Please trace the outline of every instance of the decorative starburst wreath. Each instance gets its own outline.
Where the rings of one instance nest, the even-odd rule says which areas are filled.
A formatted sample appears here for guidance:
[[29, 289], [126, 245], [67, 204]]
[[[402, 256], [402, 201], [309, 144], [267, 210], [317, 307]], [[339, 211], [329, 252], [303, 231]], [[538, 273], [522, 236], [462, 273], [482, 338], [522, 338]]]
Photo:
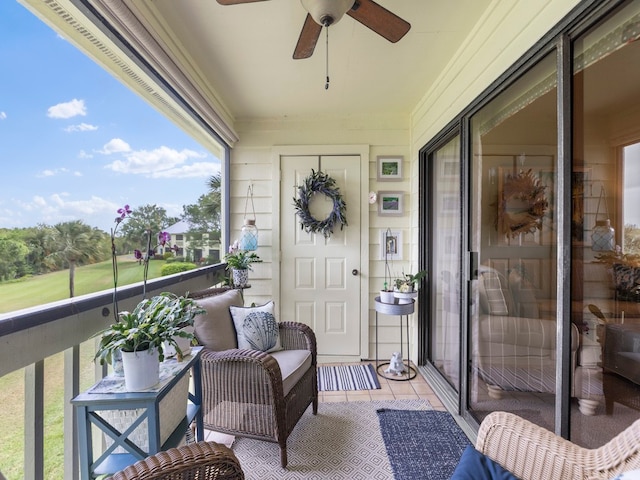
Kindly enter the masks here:
[[[299, 217], [302, 229], [309, 233], [322, 233], [325, 238], [329, 238], [333, 232], [334, 226], [339, 222], [341, 231], [344, 226], [348, 225], [346, 217], [346, 204], [343, 199], [337, 186], [335, 180], [325, 173], [318, 171], [312, 169], [312, 173], [304, 180], [302, 185], [298, 186], [298, 198], [294, 198], [294, 206]], [[319, 220], [313, 217], [309, 210], [309, 203], [314, 194], [321, 194], [330, 198], [333, 203], [333, 208], [329, 215], [323, 220]]]
[[[507, 176], [498, 203], [498, 213], [496, 221], [496, 227], [500, 233], [507, 235], [512, 238], [516, 237], [521, 233], [532, 233], [542, 228], [542, 220], [548, 208], [548, 202], [545, 195], [546, 186], [540, 184], [540, 180], [533, 174], [532, 170]], [[515, 210], [507, 209], [510, 201], [520, 201], [524, 204], [523, 208]]]

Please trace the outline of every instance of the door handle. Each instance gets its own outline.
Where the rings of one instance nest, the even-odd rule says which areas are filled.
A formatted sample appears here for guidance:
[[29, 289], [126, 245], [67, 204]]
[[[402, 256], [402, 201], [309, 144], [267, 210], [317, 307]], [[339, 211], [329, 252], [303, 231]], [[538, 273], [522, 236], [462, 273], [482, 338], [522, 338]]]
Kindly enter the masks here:
[[357, 276], [359, 272], [358, 271], [357, 269], [353, 269], [351, 273], [352, 273], [353, 276]]

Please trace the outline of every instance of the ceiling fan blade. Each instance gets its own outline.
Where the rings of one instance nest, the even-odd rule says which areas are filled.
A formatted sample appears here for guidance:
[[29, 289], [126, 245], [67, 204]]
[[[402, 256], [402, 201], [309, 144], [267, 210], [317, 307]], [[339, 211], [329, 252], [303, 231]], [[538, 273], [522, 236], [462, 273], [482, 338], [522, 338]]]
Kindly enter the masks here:
[[232, 5], [257, 2], [266, 1], [268, 0], [217, 0], [218, 3], [222, 5]]
[[310, 14], [307, 15], [296, 46], [293, 55], [293, 59], [303, 59], [311, 57], [314, 51], [318, 39], [323, 27], [314, 21]]
[[393, 43], [397, 42], [408, 32], [411, 27], [409, 23], [383, 7], [371, 0], [356, 0], [352, 8], [345, 13], [372, 30]]

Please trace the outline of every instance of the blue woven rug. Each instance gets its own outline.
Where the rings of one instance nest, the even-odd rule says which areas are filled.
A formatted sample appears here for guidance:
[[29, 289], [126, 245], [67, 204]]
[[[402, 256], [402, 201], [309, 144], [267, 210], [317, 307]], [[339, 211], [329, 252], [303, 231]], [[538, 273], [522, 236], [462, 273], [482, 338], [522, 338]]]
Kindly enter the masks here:
[[420, 479], [445, 480], [450, 478], [466, 446], [470, 445], [470, 441], [449, 413], [431, 410], [404, 410], [378, 409], [377, 413], [383, 438], [395, 480], [411, 480]]

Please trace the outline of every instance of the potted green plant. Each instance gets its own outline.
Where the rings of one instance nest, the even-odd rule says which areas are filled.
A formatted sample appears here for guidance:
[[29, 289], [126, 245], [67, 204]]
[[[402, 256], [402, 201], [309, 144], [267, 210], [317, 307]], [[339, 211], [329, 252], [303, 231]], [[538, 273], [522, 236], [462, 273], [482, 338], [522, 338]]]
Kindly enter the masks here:
[[229, 252], [224, 259], [227, 265], [226, 269], [231, 271], [232, 275], [232, 286], [241, 288], [246, 286], [248, 281], [248, 272], [252, 269], [251, 264], [254, 263], [262, 262], [259, 256], [252, 251], [242, 250], [238, 248], [237, 241], [229, 248]]
[[[182, 360], [183, 353], [177, 338], [193, 339], [193, 334], [182, 329], [193, 324], [195, 316], [205, 312], [194, 300], [168, 292], [164, 292], [153, 297], [141, 300], [132, 312], [119, 312], [119, 320], [97, 334], [101, 337], [95, 356], [102, 364], [111, 362], [112, 355], [122, 351], [125, 380], [125, 388], [130, 391], [143, 390], [155, 385], [159, 379], [159, 363], [164, 360], [164, 351], [166, 344], [174, 348], [179, 361]], [[142, 362], [148, 369], [145, 374], [140, 372], [135, 362]]]
[[380, 301], [383, 303], [394, 303], [394, 290], [388, 287], [388, 283], [385, 281], [379, 295]]
[[427, 272], [422, 270], [414, 274], [406, 274], [403, 272], [402, 276], [395, 279], [394, 282], [394, 296], [399, 299], [399, 303], [408, 303], [417, 297], [417, 291], [420, 280], [425, 277]]

